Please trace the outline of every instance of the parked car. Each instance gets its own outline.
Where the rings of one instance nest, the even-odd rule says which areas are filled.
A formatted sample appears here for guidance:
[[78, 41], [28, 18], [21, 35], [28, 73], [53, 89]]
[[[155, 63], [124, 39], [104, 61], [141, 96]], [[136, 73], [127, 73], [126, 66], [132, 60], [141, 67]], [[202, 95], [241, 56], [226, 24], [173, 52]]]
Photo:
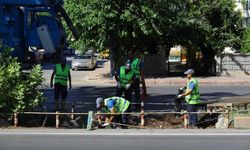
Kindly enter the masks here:
[[73, 58], [71, 66], [72, 66], [72, 70], [83, 69], [95, 69], [96, 67], [96, 61], [93, 56], [89, 55], [78, 55]]
[[99, 57], [102, 59], [109, 59], [110, 55], [110, 51], [108, 49], [106, 50], [105, 50], [101, 52], [100, 51]]

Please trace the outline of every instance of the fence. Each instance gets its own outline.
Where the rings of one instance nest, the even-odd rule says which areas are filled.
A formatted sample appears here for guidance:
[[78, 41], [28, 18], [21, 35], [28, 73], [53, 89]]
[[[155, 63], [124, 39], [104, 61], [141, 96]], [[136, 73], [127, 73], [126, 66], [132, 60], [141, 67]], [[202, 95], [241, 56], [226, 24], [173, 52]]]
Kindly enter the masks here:
[[[141, 104], [141, 111], [139, 112], [135, 112], [125, 113], [123, 114], [134, 115], [139, 115], [140, 117], [140, 126], [133, 126], [126, 124], [119, 124], [126, 126], [136, 128], [145, 128], [145, 120], [144, 116], [147, 115], [158, 115], [171, 114], [182, 115], [183, 123], [183, 128], [188, 128], [188, 115], [191, 114], [212, 114], [219, 114], [219, 115], [223, 114], [227, 115], [228, 119], [228, 126], [230, 123], [230, 118], [232, 118], [232, 112], [236, 111], [232, 109], [233, 105], [228, 110], [230, 111], [223, 111], [217, 108], [223, 108], [224, 104], [223, 106], [216, 104], [214, 105], [210, 104], [205, 106], [210, 108], [208, 112], [206, 108], [204, 112], [173, 112], [175, 111], [167, 112], [160, 112], [158, 111], [154, 112], [150, 111], [146, 112], [144, 110], [144, 105], [143, 101], [142, 103], [131, 103], [134, 104]], [[104, 113], [92, 112], [91, 115], [89, 111], [84, 113], [80, 112], [75, 112], [75, 104], [79, 104], [83, 105], [88, 104], [92, 104], [94, 103], [82, 102], [78, 102], [72, 103], [74, 102], [68, 102], [67, 104], [71, 106], [71, 112], [38, 112], [20, 112], [14, 113], [13, 118], [14, 116], [14, 127], [17, 127], [19, 122], [18, 117], [20, 115], [43, 115], [47, 117], [49, 115], [55, 116], [55, 124], [56, 128], [60, 128], [60, 116], [68, 115], [71, 119], [72, 120], [74, 119], [76, 115], [82, 116], [80, 117], [83, 118], [83, 116], [88, 116], [88, 123], [87, 128], [91, 130], [91, 124], [96, 121], [93, 117], [93, 116], [98, 115], [104, 115], [108, 113]], [[147, 103], [147, 105], [175, 105], [175, 103]], [[200, 109], [204, 109], [203, 105], [201, 105]], [[116, 113], [113, 115], [122, 114], [120, 113]], [[182, 105], [186, 105], [185, 103], [183, 104], [182, 102]], [[114, 124], [118, 124], [116, 123], [111, 123]]]
[[[94, 113], [91, 111], [88, 113], [70, 113], [52, 112], [20, 112], [14, 113], [14, 127], [18, 127], [18, 115], [22, 114], [27, 115], [55, 115], [56, 128], [59, 128], [60, 122], [60, 116], [65, 115], [83, 115], [81, 116], [85, 115], [88, 116], [88, 121], [87, 129], [90, 130], [92, 129], [92, 122], [96, 121], [98, 120], [93, 119], [93, 116], [96, 115], [105, 115], [109, 113]], [[143, 112], [138, 112], [124, 113], [122, 114], [132, 115], [136, 115], [134, 114], [140, 115], [158, 114], [156, 115], [164, 114], [180, 114], [184, 116], [183, 119], [184, 125], [183, 123], [183, 128], [188, 128], [188, 115], [191, 114], [224, 114], [228, 116], [228, 122], [229, 120], [229, 112], [147, 112], [141, 111]], [[144, 120], [141, 120], [141, 126], [135, 126], [126, 124], [122, 124], [111, 122], [111, 124], [116, 124], [130, 127], [137, 128], [145, 128], [144, 124]], [[118, 115], [122, 113], [120, 113], [115, 113], [112, 115]], [[229, 126], [229, 121], [228, 124]]]

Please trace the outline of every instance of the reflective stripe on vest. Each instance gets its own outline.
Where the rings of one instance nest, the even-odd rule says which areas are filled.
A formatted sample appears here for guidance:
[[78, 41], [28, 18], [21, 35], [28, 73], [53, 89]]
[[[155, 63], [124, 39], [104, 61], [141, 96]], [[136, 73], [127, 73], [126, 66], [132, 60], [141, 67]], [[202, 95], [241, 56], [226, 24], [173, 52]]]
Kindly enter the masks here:
[[64, 70], [62, 70], [61, 64], [56, 64], [56, 72], [55, 79], [55, 83], [59, 83], [65, 86], [67, 86], [68, 77], [69, 71], [70, 70], [68, 65], [65, 66]]
[[135, 58], [132, 63], [131, 66], [132, 70], [135, 72], [136, 78], [140, 78], [140, 70], [139, 66], [140, 62], [140, 59], [136, 58]]
[[115, 100], [115, 106], [114, 106], [117, 114], [118, 113], [124, 113], [128, 108], [130, 104], [131, 103], [127, 100], [121, 97], [112, 97], [104, 99], [104, 103], [106, 107], [107, 106], [107, 102], [110, 100]]
[[125, 66], [121, 66], [120, 69], [120, 73], [119, 80], [121, 84], [122, 87], [124, 87], [132, 81], [132, 78], [134, 73], [131, 69], [126, 75], [126, 71]]
[[194, 83], [195, 85], [195, 87], [191, 93], [192, 94], [190, 94], [186, 96], [185, 95], [185, 100], [186, 100], [188, 104], [198, 104], [200, 103], [200, 99], [199, 86], [198, 81], [194, 78], [190, 78], [192, 79], [188, 82], [187, 86], [187, 90], [188, 92], [190, 83]]

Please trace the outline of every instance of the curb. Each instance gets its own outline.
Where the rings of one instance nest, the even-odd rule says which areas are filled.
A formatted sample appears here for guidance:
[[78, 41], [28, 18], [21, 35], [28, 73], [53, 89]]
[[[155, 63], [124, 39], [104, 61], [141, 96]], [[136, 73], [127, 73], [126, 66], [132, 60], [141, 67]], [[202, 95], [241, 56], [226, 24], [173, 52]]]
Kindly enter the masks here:
[[[248, 80], [238, 80], [231, 78], [233, 79], [228, 80], [218, 79], [208, 80], [200, 79], [198, 78], [199, 83], [202, 85], [250, 85], [250, 79]], [[185, 85], [186, 81], [187, 80], [182, 78], [178, 79], [174, 78], [176, 79], [146, 79], [146, 85], [181, 85]], [[99, 84], [116, 84], [116, 81], [114, 79], [112, 80], [105, 78], [88, 78], [86, 81], [86, 79], [83, 81], [90, 82], [91, 82]]]

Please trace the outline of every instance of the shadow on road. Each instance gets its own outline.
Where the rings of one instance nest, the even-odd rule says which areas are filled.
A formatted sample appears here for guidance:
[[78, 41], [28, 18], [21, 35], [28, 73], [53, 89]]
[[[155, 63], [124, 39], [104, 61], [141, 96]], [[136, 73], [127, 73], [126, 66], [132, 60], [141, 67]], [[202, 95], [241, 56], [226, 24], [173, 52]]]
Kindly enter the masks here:
[[[107, 97], [114, 96], [116, 92], [116, 88], [112, 86], [108, 86], [102, 87], [98, 86], [81, 86], [68, 91], [68, 96], [67, 100], [68, 104], [68, 110], [70, 110], [71, 104], [73, 101], [76, 105], [76, 110], [79, 112], [87, 112], [90, 110], [96, 110], [95, 106], [95, 102], [96, 98], [101, 97], [105, 98]], [[150, 90], [148, 99], [144, 101], [145, 103], [145, 109], [148, 110], [166, 110], [173, 109], [165, 104], [169, 103], [174, 103], [174, 100], [176, 96], [175, 94], [168, 94], [150, 93]], [[221, 99], [225, 97], [233, 97], [246, 96], [250, 96], [250, 93], [244, 94], [237, 94], [229, 92], [211, 92], [209, 93], [201, 93], [201, 100], [206, 101], [213, 100], [217, 100]], [[45, 95], [47, 96], [48, 100], [46, 104], [48, 110], [53, 110], [54, 101], [53, 96], [53, 89], [47, 89], [49, 90], [45, 90]], [[141, 103], [139, 102], [135, 102], [139, 104]], [[134, 102], [136, 101], [131, 101]]]

